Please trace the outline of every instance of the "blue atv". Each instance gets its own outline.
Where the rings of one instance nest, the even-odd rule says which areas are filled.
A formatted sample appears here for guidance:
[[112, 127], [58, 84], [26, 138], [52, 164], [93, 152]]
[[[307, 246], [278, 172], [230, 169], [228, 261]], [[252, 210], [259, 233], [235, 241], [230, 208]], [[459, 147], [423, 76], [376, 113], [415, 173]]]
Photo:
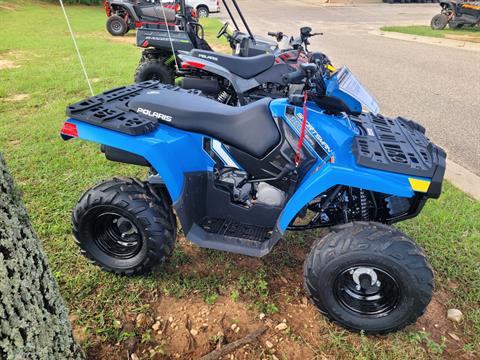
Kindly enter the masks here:
[[[305, 288], [312, 302], [330, 319], [351, 330], [375, 334], [382, 334], [398, 330], [414, 322], [426, 309], [433, 292], [433, 273], [424, 253], [414, 241], [391, 225], [419, 214], [427, 199], [439, 197], [445, 169], [445, 152], [428, 140], [421, 125], [401, 117], [388, 118], [374, 112], [344, 111], [350, 106], [359, 106], [351, 89], [354, 79], [349, 71], [343, 70], [331, 77], [327, 86], [312, 64], [302, 66], [308, 89], [304, 95], [272, 100], [267, 98], [239, 107], [232, 107], [202, 96], [196, 91], [150, 81], [114, 89], [67, 107], [68, 118], [61, 131], [63, 139], [79, 138], [101, 144], [102, 150], [108, 160], [148, 167], [151, 173], [146, 180], [118, 177], [96, 185], [83, 194], [72, 213], [73, 234], [84, 255], [105, 270], [124, 275], [140, 274], [163, 262], [172, 254], [177, 233], [177, 217], [187, 239], [201, 247], [260, 257], [269, 254], [288, 229], [292, 231], [329, 227], [331, 231], [314, 243], [304, 265]], [[366, 98], [357, 92], [359, 100]]]

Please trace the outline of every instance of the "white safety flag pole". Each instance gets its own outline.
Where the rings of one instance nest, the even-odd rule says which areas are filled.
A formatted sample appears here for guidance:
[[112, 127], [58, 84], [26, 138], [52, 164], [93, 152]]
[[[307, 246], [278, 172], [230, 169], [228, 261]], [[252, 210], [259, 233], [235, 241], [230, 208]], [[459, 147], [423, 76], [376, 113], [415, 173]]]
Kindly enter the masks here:
[[74, 34], [68, 17], [62, 0], [59, 0], [68, 28], [77, 53], [78, 58], [82, 69], [86, 80], [90, 91], [92, 96], [94, 96], [94, 94], [92, 86], [86, 70], [85, 64], [84, 63]]

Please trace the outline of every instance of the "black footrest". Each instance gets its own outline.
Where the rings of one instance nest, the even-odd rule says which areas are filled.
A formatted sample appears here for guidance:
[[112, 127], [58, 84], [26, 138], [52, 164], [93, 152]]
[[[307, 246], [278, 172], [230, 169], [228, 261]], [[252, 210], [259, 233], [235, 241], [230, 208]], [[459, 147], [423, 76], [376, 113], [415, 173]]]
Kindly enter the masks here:
[[261, 243], [270, 239], [272, 230], [273, 229], [260, 226], [235, 222], [230, 219], [210, 218], [205, 218], [201, 221], [200, 225], [206, 232], [230, 237], [259, 242]]
[[268, 254], [279, 239], [279, 234], [273, 235], [273, 229], [266, 227], [236, 222], [230, 219], [210, 218], [208, 217], [201, 220], [198, 224], [194, 224], [187, 235], [187, 239], [202, 247], [251, 256], [260, 257]]

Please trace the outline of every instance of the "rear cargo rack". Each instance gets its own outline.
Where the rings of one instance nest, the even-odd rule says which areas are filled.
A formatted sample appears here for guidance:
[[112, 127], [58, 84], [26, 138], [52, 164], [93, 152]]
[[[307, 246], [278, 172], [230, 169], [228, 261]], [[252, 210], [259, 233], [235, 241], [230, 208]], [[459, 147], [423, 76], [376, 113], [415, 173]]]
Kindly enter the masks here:
[[185, 90], [173, 85], [169, 85], [163, 84], [158, 81], [152, 80], [136, 84], [113, 89], [96, 96], [78, 102], [67, 107], [66, 112], [69, 117], [97, 126], [108, 129], [131, 135], [141, 135], [153, 131], [158, 125], [158, 121], [139, 116], [136, 112], [131, 111], [127, 106], [130, 100], [146, 90], [166, 90], [181, 91], [198, 94], [201, 92], [194, 90]]

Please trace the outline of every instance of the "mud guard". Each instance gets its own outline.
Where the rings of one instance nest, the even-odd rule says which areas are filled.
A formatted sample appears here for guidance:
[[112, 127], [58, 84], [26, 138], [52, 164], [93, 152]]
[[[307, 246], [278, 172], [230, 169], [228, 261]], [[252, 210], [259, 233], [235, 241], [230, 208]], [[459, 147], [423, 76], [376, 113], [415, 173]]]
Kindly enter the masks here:
[[[282, 212], [277, 223], [277, 227], [281, 232], [285, 232], [290, 223], [296, 216], [301, 209], [316, 197], [335, 185], [341, 185], [360, 188], [367, 190], [388, 194], [401, 197], [412, 197], [414, 193], [409, 181], [409, 177], [404, 175], [386, 172], [360, 167], [353, 164], [352, 168], [343, 167], [332, 164], [328, 164], [324, 165], [320, 164], [312, 169], [305, 177], [302, 183], [287, 203]], [[431, 179], [417, 178], [421, 180], [429, 181]]]

